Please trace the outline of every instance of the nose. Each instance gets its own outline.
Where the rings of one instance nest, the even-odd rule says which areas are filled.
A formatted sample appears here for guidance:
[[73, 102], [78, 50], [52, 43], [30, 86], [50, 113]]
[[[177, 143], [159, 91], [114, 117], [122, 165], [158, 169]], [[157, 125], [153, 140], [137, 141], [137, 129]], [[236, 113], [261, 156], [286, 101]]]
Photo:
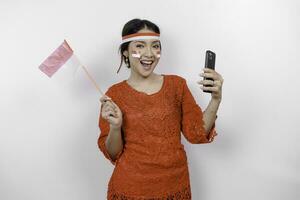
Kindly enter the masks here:
[[149, 48], [149, 45], [146, 49], [144, 56], [145, 55], [147, 57], [154, 57], [154, 53], [152, 52], [151, 45]]

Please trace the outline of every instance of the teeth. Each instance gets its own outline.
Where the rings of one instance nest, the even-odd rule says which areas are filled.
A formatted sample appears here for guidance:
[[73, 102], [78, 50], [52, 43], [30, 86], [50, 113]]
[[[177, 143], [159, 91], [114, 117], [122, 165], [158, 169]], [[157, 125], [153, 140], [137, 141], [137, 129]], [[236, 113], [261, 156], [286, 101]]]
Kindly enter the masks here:
[[148, 64], [149, 65], [153, 63], [153, 61], [141, 61], [142, 64]]

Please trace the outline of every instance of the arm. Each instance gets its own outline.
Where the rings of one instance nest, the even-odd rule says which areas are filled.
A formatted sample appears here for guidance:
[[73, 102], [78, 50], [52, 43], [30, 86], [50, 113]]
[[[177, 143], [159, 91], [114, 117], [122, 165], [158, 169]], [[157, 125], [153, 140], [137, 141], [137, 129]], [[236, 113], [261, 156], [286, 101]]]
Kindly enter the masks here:
[[121, 127], [119, 128], [114, 128], [111, 126], [110, 125], [110, 130], [108, 135], [105, 141], [105, 145], [108, 153], [113, 160], [115, 160], [118, 154], [122, 151], [123, 147], [123, 143], [121, 131]]
[[[112, 164], [115, 165], [121, 155], [123, 151], [122, 125], [122, 113], [119, 107], [113, 102], [117, 99], [112, 89], [110, 89], [105, 93], [110, 97], [112, 101], [104, 105], [103, 103], [102, 103], [100, 111], [99, 121], [100, 135], [98, 139], [98, 145], [100, 149], [103, 153], [106, 158], [109, 159]], [[105, 111], [103, 110], [105, 105], [111, 107], [108, 110], [107, 107]], [[101, 97], [100, 101], [103, 102], [106, 97]], [[113, 107], [114, 112], [112, 111], [111, 106], [111, 102], [114, 106], [114, 109]], [[104, 111], [103, 116], [102, 115], [102, 111], [103, 113]], [[112, 114], [112, 116], [109, 115]], [[116, 112], [118, 113], [113, 113]]]
[[211, 99], [208, 106], [207, 107], [203, 113], [203, 117], [205, 132], [208, 133], [209, 133], [215, 122], [217, 116], [216, 114], [218, 110], [218, 108], [220, 104], [221, 100], [213, 99]]
[[100, 114], [99, 122], [99, 126], [101, 131], [100, 135], [98, 139], [98, 145], [100, 149], [103, 153], [106, 158], [110, 160], [110, 162], [115, 166], [116, 162], [122, 153], [123, 148], [122, 129], [121, 127], [117, 128], [110, 125]]
[[196, 102], [191, 92], [188, 87], [185, 79], [182, 79], [181, 84], [182, 89], [181, 90], [181, 112], [182, 116], [181, 121], [181, 129], [183, 134], [188, 141], [193, 144], [207, 143], [211, 143], [212, 142], [214, 137], [217, 135], [214, 122], [211, 126], [210, 124], [211, 127], [206, 126], [206, 127], [203, 125], [209, 123], [204, 121], [204, 113], [200, 107]]
[[[199, 87], [203, 90], [211, 91], [211, 99], [206, 109], [203, 113], [203, 120], [205, 124], [204, 125], [206, 133], [208, 133], [214, 125], [215, 121], [216, 117], [217, 118], [216, 114], [222, 98], [222, 87], [224, 80], [222, 76], [214, 70], [207, 68], [203, 68], [204, 73], [199, 74], [200, 76], [208, 78], [212, 78], [214, 80], [203, 80], [196, 82], [204, 86]], [[206, 84], [210, 85], [214, 85], [211, 87], [206, 87]]]

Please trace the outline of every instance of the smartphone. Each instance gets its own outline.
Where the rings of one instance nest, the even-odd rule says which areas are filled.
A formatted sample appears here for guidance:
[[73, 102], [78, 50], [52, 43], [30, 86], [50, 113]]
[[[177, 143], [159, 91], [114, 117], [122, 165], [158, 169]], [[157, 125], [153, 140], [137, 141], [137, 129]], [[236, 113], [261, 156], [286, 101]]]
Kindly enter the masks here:
[[[209, 68], [215, 70], [215, 66], [216, 54], [213, 52], [209, 50], [206, 51], [205, 60], [205, 68]], [[213, 80], [212, 78], [208, 78], [204, 77], [204, 80]], [[210, 93], [211, 93], [211, 91], [203, 90], [203, 92]], [[203, 86], [209, 87], [209, 85], [205, 85]]]

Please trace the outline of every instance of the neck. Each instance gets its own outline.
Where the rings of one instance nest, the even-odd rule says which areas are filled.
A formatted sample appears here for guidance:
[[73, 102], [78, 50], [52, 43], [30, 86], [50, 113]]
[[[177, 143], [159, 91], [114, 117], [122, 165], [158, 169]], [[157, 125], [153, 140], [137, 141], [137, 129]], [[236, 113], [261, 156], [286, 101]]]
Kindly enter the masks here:
[[128, 77], [128, 81], [129, 83], [138, 84], [147, 84], [152, 82], [157, 79], [157, 78], [159, 75], [152, 72], [151, 74], [146, 77], [144, 77], [140, 75], [132, 70], [129, 79]]

